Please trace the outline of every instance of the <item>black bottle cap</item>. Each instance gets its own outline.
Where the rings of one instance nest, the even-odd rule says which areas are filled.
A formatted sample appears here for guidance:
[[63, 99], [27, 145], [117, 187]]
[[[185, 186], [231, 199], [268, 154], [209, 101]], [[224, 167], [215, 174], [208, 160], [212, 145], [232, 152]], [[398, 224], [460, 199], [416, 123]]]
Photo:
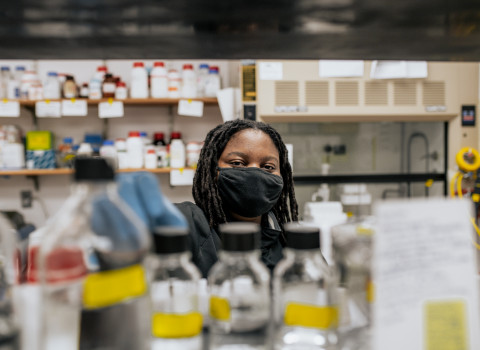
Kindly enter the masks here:
[[109, 164], [104, 158], [98, 157], [84, 157], [80, 156], [75, 158], [75, 166], [74, 181], [110, 181], [114, 179], [115, 175], [113, 168]]
[[190, 250], [190, 241], [189, 230], [186, 228], [174, 227], [170, 227], [156, 227], [153, 232], [153, 236], [155, 247], [155, 252], [158, 254], [168, 254], [181, 253]]
[[222, 246], [223, 250], [235, 252], [250, 251], [257, 249], [259, 246], [260, 228], [259, 224], [243, 222], [236, 222], [232, 223], [228, 223], [219, 225], [219, 229], [222, 239]]
[[294, 249], [304, 250], [313, 249], [320, 249], [320, 229], [316, 227], [303, 226], [296, 222], [292, 223], [284, 224], [284, 228], [286, 235], [287, 243], [287, 247]]

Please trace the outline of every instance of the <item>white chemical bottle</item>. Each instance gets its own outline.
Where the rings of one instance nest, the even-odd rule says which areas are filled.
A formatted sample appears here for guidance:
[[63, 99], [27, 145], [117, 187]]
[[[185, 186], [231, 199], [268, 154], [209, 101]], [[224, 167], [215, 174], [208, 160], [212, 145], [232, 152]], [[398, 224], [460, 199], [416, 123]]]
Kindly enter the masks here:
[[184, 66], [183, 64], [182, 78], [182, 82], [181, 97], [186, 98], [193, 98], [197, 97], [197, 86], [196, 75], [193, 69], [193, 65], [189, 64], [185, 64]]
[[129, 167], [128, 160], [127, 152], [126, 143], [125, 139], [121, 138], [119, 138], [115, 140], [115, 145], [117, 153], [117, 157], [118, 169], [125, 169]]
[[143, 141], [140, 136], [140, 132], [136, 131], [130, 131], [126, 142], [127, 152], [127, 162], [129, 168], [143, 168], [144, 154], [143, 156], [144, 145]]
[[206, 81], [205, 88], [205, 96], [208, 97], [216, 97], [217, 92], [219, 91], [221, 87], [221, 83], [219, 73], [219, 68], [216, 66], [211, 66], [209, 70], [209, 73]]
[[148, 76], [147, 71], [144, 66], [143, 62], [134, 62], [133, 67], [131, 74], [131, 89], [130, 94], [131, 98], [148, 98], [149, 93], [148, 88]]
[[47, 99], [59, 99], [61, 98], [60, 91], [60, 84], [58, 78], [58, 74], [55, 72], [48, 72], [46, 81], [45, 82], [43, 90], [44, 98]]
[[197, 97], [204, 97], [205, 95], [205, 86], [209, 71], [209, 65], [204, 63], [199, 65], [199, 68], [197, 76]]
[[167, 71], [163, 62], [155, 62], [150, 76], [151, 82], [151, 96], [154, 98], [168, 98], [168, 82]]
[[170, 69], [168, 73], [168, 97], [171, 98], [180, 98], [181, 79], [179, 74], [177, 70], [175, 69]]
[[105, 140], [100, 148], [99, 152], [101, 157], [105, 158], [114, 169], [118, 169], [117, 158], [117, 150], [116, 148], [113, 140]]
[[[186, 153], [185, 146], [182, 140], [181, 141], [181, 137], [180, 133], [172, 133], [172, 139], [170, 145], [170, 167], [175, 168], [181, 168], [185, 167], [186, 159]], [[178, 138], [174, 138], [174, 136], [177, 136], [178, 134]]]

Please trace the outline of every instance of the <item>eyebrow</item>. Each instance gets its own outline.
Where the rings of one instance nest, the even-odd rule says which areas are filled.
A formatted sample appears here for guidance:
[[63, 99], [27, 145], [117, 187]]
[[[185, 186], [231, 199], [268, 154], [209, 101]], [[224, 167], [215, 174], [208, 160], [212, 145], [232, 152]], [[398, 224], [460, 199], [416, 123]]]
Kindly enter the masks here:
[[[229, 153], [226, 155], [228, 156], [226, 157], [235, 155], [238, 156], [245, 158], [248, 158], [248, 155], [242, 152], [234, 151]], [[279, 163], [279, 159], [277, 157], [273, 156], [267, 156], [263, 158], [262, 157], [262, 161], [275, 161], [278, 163]]]

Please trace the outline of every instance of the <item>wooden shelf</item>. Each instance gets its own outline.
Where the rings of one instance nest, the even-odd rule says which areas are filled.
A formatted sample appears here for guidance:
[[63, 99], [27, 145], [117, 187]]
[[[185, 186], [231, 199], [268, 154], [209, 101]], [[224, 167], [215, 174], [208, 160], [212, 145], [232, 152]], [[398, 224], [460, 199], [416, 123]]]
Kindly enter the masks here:
[[[73, 173], [73, 169], [67, 168], [59, 168], [57, 169], [30, 169], [8, 170], [0, 170], [0, 176], [21, 176], [21, 175], [25, 176], [62, 175], [67, 175]], [[141, 171], [145, 171], [153, 173], [162, 174], [166, 174], [171, 172], [172, 168], [143, 169], [136, 169], [130, 168], [132, 169], [118, 169], [117, 172], [120, 173]], [[193, 169], [191, 168], [184, 168], [187, 169]]]
[[[124, 103], [124, 105], [177, 105], [180, 100], [188, 100], [190, 99], [185, 98], [152, 98], [138, 99], [129, 98], [121, 100], [112, 99], [115, 101], [119, 101]], [[193, 101], [201, 101], [208, 105], [217, 105], [218, 103], [216, 98], [205, 97], [203, 98], [195, 98], [191, 99]], [[36, 102], [41, 101], [46, 101], [45, 100], [18, 100], [21, 106], [27, 106], [34, 107]], [[86, 99], [88, 105], [97, 105], [102, 102], [106, 102], [110, 99], [100, 99], [96, 100]], [[62, 101], [60, 100], [49, 100], [52, 101]], [[86, 100], [84, 99], [77, 99], [80, 100]]]

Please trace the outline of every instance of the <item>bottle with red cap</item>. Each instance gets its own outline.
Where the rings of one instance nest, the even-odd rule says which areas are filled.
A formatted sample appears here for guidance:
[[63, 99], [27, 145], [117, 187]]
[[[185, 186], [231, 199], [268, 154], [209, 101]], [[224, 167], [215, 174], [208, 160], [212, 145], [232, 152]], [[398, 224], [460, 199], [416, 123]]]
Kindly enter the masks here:
[[172, 132], [171, 135], [169, 151], [170, 157], [170, 167], [175, 168], [184, 168], [186, 161], [186, 154], [185, 145], [182, 140], [180, 132]]
[[58, 349], [147, 349], [149, 320], [145, 315], [145, 310], [149, 305], [147, 280], [142, 262], [150, 247], [150, 240], [147, 228], [119, 195], [112, 168], [104, 158], [77, 157], [75, 161], [74, 185], [70, 196], [55, 217], [47, 223], [37, 256], [38, 278], [41, 284], [43, 310], [41, 315], [42, 337], [39, 349], [49, 350]]
[[133, 98], [148, 98], [149, 94], [148, 87], [148, 75], [143, 62], [133, 62], [133, 68], [131, 74], [131, 85], [130, 96]]
[[193, 65], [191, 64], [185, 64], [183, 65], [182, 76], [182, 82], [181, 97], [188, 98], [193, 98], [197, 97], [197, 84], [196, 75], [193, 69]]
[[126, 83], [122, 81], [118, 81], [116, 85], [115, 94], [115, 98], [118, 99], [126, 99], [128, 94], [127, 90]]
[[160, 132], [155, 132], [157, 133], [154, 133], [153, 141], [152, 143], [156, 151], [157, 161], [157, 167], [160, 168], [167, 167], [168, 165], [167, 152], [167, 147], [166, 143], [164, 139], [164, 133]]
[[151, 96], [154, 98], [168, 98], [168, 82], [167, 71], [163, 62], [157, 61], [159, 62], [155, 62], [150, 76], [151, 80]]
[[144, 152], [144, 143], [142, 139], [139, 131], [130, 131], [126, 142], [127, 154], [127, 163], [129, 168], [143, 168]]

